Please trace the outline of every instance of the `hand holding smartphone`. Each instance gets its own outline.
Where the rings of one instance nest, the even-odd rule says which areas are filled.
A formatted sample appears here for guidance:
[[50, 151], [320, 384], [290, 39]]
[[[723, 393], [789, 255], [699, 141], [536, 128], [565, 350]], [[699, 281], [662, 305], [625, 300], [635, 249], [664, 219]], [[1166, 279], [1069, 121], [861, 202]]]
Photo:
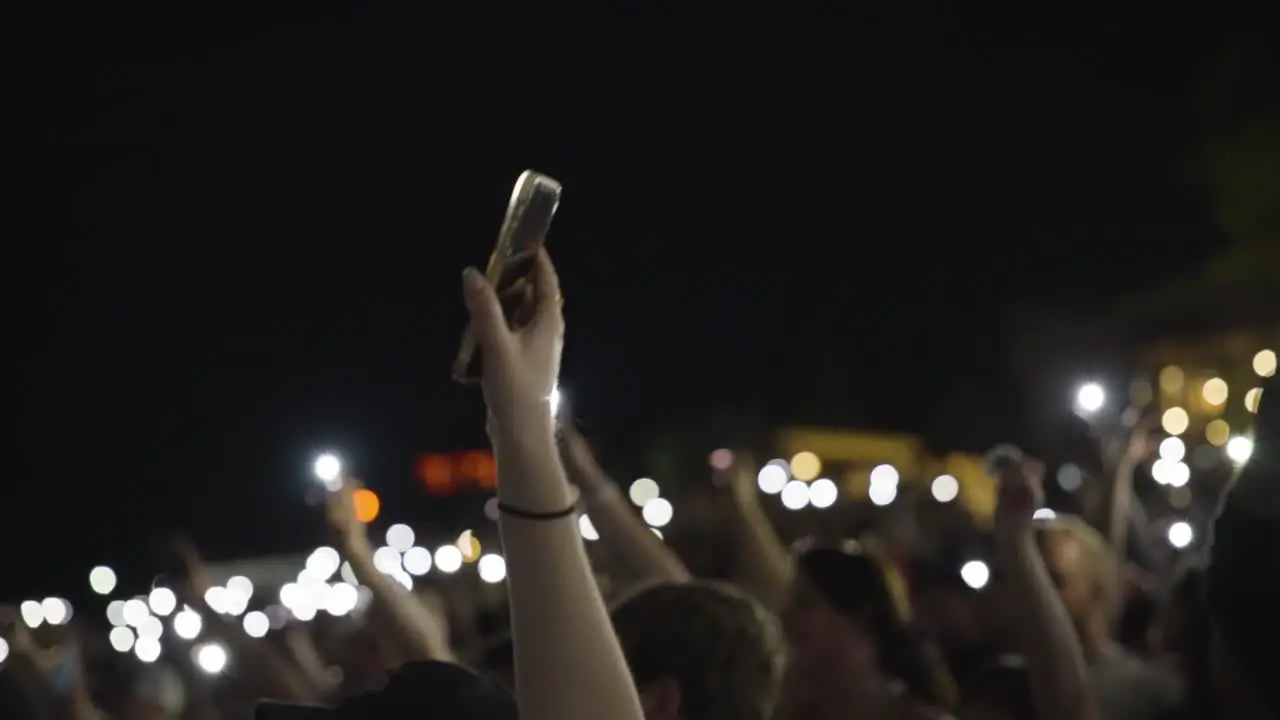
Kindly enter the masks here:
[[[486, 269], [486, 278], [493, 286], [501, 302], [505, 317], [510, 327], [517, 328], [530, 321], [528, 315], [533, 308], [531, 274], [535, 255], [544, 243], [561, 196], [562, 185], [553, 178], [531, 170], [525, 170], [515, 184], [495, 248]], [[477, 383], [481, 375], [482, 361], [472, 326], [467, 325], [453, 367], [453, 379], [463, 383]]]

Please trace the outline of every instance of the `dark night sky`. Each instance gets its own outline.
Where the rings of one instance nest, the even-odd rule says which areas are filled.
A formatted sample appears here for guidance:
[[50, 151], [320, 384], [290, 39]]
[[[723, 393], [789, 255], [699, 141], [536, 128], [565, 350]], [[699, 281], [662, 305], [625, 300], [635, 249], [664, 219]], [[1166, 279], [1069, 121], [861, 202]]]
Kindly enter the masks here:
[[[763, 406], [776, 417], [914, 428], [946, 385], [971, 376], [998, 390], [998, 317], [1008, 302], [1091, 303], [1193, 266], [1219, 243], [1206, 199], [1177, 179], [1178, 159], [1194, 144], [1196, 79], [1223, 44], [1207, 22], [1152, 34], [1140, 23], [1074, 31], [1044, 16], [1001, 38], [998, 19], [686, 17], [663, 11], [514, 19], [414, 15], [411, 11], [364, 10], [309, 17], [132, 17], [85, 14], [29, 19], [18, 25], [18, 80], [10, 95], [8, 224], [15, 404], [1, 584], [13, 593], [68, 592], [93, 562], [133, 563], [145, 556], [144, 540], [167, 528], [185, 528], [217, 555], [296, 547], [316, 537], [299, 498], [311, 452], [338, 447], [385, 497], [414, 495], [409, 460], [415, 452], [478, 447], [484, 439], [478, 394], [450, 383], [447, 370], [463, 319], [457, 286], [462, 265], [485, 260], [513, 179], [528, 166], [561, 178], [567, 190], [550, 242], [566, 288], [569, 335], [564, 382], [596, 437], [615, 450], [646, 436], [664, 416], [699, 416], [716, 407]], [[852, 380], [845, 396], [823, 399], [821, 378], [834, 367]]]

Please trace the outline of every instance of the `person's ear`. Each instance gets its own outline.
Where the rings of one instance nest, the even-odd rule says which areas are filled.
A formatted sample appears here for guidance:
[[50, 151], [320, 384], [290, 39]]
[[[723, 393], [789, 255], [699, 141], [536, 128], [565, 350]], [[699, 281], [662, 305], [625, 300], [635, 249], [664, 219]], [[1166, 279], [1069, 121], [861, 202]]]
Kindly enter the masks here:
[[674, 679], [665, 676], [642, 686], [639, 691], [646, 720], [680, 720], [682, 709], [682, 694], [680, 686]]

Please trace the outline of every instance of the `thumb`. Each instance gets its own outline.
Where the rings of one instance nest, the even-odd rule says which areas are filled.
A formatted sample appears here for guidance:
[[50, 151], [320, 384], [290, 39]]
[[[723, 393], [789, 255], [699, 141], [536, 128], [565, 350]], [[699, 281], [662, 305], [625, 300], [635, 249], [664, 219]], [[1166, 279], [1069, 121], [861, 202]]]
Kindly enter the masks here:
[[505, 340], [505, 336], [509, 334], [501, 305], [492, 286], [478, 269], [467, 267], [463, 273], [463, 296], [471, 321], [472, 328], [481, 347], [487, 349], [492, 348]]

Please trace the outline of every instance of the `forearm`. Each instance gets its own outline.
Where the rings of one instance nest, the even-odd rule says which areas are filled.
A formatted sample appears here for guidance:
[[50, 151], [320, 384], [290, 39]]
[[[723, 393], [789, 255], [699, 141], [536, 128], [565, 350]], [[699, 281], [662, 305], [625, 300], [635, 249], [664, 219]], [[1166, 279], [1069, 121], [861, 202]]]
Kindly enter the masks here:
[[1039, 710], [1043, 717], [1058, 720], [1093, 720], [1097, 715], [1086, 662], [1077, 635], [1032, 538], [1028, 536], [1001, 541], [999, 549], [1001, 560], [1008, 572], [1010, 588], [1018, 611], [1016, 616], [1023, 652], [1027, 656], [1033, 693]]
[[736, 545], [738, 550], [737, 571], [739, 581], [770, 609], [777, 612], [784, 606], [789, 596], [794, 573], [792, 557], [777, 535], [770, 521], [755, 498], [736, 498], [734, 502]]
[[1122, 566], [1126, 559], [1126, 552], [1133, 501], [1133, 478], [1136, 464], [1127, 458], [1122, 460], [1116, 465], [1112, 478], [1112, 486], [1106, 496], [1101, 517], [1103, 524], [1101, 528]]
[[248, 636], [224, 617], [208, 606], [201, 596], [189, 596], [183, 599], [203, 616], [205, 629], [228, 646], [233, 654], [255, 665], [259, 673], [255, 679], [272, 695], [271, 699], [305, 703], [319, 701], [319, 689], [312, 686], [303, 672], [271, 644]]
[[333, 685], [332, 681], [325, 675], [326, 665], [325, 659], [315, 644], [306, 626], [293, 626], [286, 631], [285, 641], [293, 660], [312, 686], [319, 689], [323, 689], [326, 693], [331, 692]]
[[355, 541], [347, 544], [345, 555], [358, 581], [370, 589], [375, 602], [383, 611], [380, 615], [391, 627], [394, 636], [402, 639], [402, 643], [415, 659], [429, 659], [453, 662], [455, 658], [444, 627], [434, 613], [394, 579], [378, 570], [374, 565], [372, 548]]
[[641, 520], [612, 482], [599, 468], [574, 467], [573, 472], [575, 478], [582, 477], [578, 487], [591, 488], [584, 492], [583, 500], [588, 514], [604, 545], [620, 567], [634, 583], [667, 582], [683, 582], [689, 579], [689, 572], [680, 560]]
[[[516, 676], [522, 718], [526, 720], [594, 720], [605, 717], [620, 720], [642, 717], [637, 694], [593, 576], [572, 515], [556, 520], [534, 520], [502, 514], [499, 522], [507, 563]], [[556, 450], [549, 416], [546, 423], [514, 424], [510, 433], [497, 428], [493, 434], [500, 478], [498, 493], [501, 504], [532, 512], [553, 512], [570, 506], [575, 501]]]
[[78, 684], [68, 695], [62, 697], [59, 703], [59, 716], [71, 720], [97, 720], [108, 717], [96, 705], [92, 700], [86, 688], [82, 684]]

